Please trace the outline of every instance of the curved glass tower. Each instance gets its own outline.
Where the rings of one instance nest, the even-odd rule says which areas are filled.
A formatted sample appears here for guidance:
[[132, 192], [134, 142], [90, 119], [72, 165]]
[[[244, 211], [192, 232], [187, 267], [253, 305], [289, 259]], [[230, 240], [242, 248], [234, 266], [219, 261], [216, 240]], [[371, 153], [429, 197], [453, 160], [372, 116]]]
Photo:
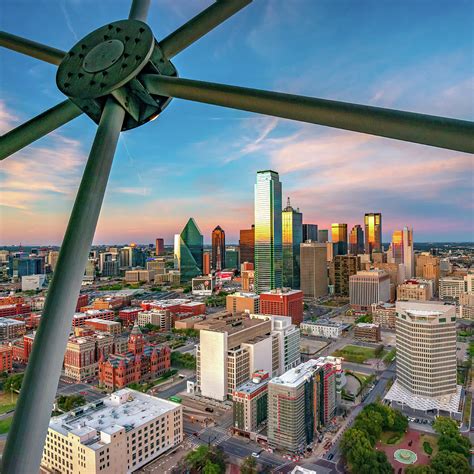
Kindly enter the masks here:
[[257, 181], [255, 185], [255, 291], [258, 293], [281, 287], [282, 285], [282, 198], [281, 183], [277, 172], [269, 170], [257, 172]]

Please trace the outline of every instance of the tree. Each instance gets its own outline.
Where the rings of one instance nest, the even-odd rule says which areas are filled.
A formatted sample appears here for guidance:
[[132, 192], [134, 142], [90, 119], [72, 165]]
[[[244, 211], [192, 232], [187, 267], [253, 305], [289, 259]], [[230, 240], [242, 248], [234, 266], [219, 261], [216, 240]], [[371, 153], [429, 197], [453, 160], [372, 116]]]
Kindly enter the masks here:
[[257, 472], [257, 463], [254, 457], [250, 456], [247, 456], [240, 467], [240, 473], [243, 474], [256, 474]]
[[447, 451], [460, 454], [468, 458], [470, 457], [470, 453], [471, 445], [469, 439], [463, 436], [459, 432], [454, 435], [448, 435], [446, 434], [440, 435], [438, 442], [438, 447], [440, 451]]
[[379, 412], [374, 410], [373, 412], [367, 411], [362, 411], [357, 417], [354, 423], [354, 428], [358, 429], [366, 433], [372, 447], [373, 447], [379, 438], [382, 432], [383, 420], [383, 416]]
[[5, 381], [3, 385], [4, 391], [8, 392], [9, 391], [13, 391], [18, 392], [20, 391], [24, 375], [24, 373], [20, 373], [18, 374], [14, 374], [8, 377]]
[[223, 472], [219, 465], [212, 462], [213, 461], [208, 460], [205, 465], [203, 470], [203, 474], [220, 474]]
[[427, 465], [420, 465], [416, 466], [408, 466], [405, 470], [405, 474], [435, 474], [435, 472], [431, 466]]
[[431, 466], [435, 474], [470, 474], [471, 470], [468, 462], [465, 457], [458, 453], [451, 453], [447, 451], [441, 451], [432, 459]]
[[57, 398], [57, 404], [59, 409], [66, 412], [83, 405], [86, 403], [85, 397], [81, 395], [73, 395], [69, 396], [61, 395]]
[[447, 417], [438, 416], [435, 420], [433, 424], [433, 428], [438, 434], [443, 435], [455, 435], [459, 433], [458, 425], [455, 421]]
[[205, 474], [221, 474], [225, 472], [225, 462], [223, 453], [218, 447], [202, 445], [196, 449], [187, 454], [184, 460], [184, 467], [193, 471]]

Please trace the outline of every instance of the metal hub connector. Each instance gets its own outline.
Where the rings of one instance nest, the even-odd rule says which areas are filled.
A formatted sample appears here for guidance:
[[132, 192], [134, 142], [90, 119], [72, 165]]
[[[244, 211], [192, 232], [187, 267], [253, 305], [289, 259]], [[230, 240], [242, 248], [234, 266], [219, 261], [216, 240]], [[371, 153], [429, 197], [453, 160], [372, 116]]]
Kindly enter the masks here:
[[122, 130], [134, 128], [154, 119], [170, 102], [171, 98], [150, 94], [140, 79], [141, 74], [158, 74], [177, 77], [177, 72], [173, 65], [163, 54], [148, 25], [138, 20], [130, 19], [110, 23], [96, 30], [78, 42], [67, 54], [59, 66], [56, 78], [58, 88], [98, 124], [107, 98], [111, 94], [127, 112]]

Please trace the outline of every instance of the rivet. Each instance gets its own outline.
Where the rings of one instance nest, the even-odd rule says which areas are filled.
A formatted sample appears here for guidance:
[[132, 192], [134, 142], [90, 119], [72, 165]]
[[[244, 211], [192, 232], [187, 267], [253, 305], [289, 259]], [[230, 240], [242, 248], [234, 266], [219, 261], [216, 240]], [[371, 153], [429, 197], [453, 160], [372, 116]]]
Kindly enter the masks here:
[[129, 36], [125, 36], [125, 41], [129, 41], [130, 39], [130, 37]]
[[89, 110], [89, 106], [85, 105], [87, 106], [84, 106], [84, 110], [87, 110], [85, 111]]
[[78, 77], [81, 78], [85, 75], [82, 73], [78, 73]]
[[135, 38], [135, 43], [139, 43], [140, 41], [140, 39], [139, 38]]
[[124, 62], [121, 66], [123, 69], [127, 67], [127, 64], [125, 63]]
[[95, 81], [91, 80], [90, 83], [91, 87], [92, 86], [96, 84]]
[[82, 43], [81, 48], [83, 50], [87, 49], [87, 47], [84, 43], [83, 45]]
[[111, 38], [107, 35], [105, 35], [103, 36], [104, 40], [108, 40]]
[[106, 71], [102, 71], [102, 74], [104, 77], [107, 76], [108, 72]]
[[70, 71], [67, 75], [69, 78], [73, 76], [73, 73], [71, 72]]
[[136, 55], [135, 58], [137, 61], [141, 60], [141, 56], [140, 55]]
[[75, 54], [72, 50], [71, 52], [70, 50], [69, 55], [71, 57], [75, 56]]
[[106, 27], [110, 30], [113, 28], [113, 25], [110, 24]]
[[121, 28], [117, 27], [116, 26], [116, 31], [117, 33], [121, 31]]
[[66, 87], [67, 89], [70, 85], [70, 83], [66, 82], [64, 84], [65, 89]]
[[79, 58], [83, 59], [84, 57], [84, 55], [82, 54], [77, 55], [79, 56]]
[[130, 55], [127, 53], [125, 53], [123, 54], [124, 58], [128, 58]]
[[145, 30], [142, 26], [139, 30], [140, 33], [143, 33]]

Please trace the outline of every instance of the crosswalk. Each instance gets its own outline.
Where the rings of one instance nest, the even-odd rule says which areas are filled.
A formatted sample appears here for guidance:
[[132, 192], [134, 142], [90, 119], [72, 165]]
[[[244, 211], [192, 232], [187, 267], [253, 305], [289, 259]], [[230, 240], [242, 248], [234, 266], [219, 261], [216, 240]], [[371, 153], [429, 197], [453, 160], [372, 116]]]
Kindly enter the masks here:
[[211, 429], [204, 428], [197, 432], [197, 436], [191, 436], [188, 440], [191, 448], [195, 448], [201, 445], [206, 444], [210, 441], [210, 444], [217, 446], [227, 440], [231, 438], [231, 437], [226, 429], [221, 427], [215, 427]]

